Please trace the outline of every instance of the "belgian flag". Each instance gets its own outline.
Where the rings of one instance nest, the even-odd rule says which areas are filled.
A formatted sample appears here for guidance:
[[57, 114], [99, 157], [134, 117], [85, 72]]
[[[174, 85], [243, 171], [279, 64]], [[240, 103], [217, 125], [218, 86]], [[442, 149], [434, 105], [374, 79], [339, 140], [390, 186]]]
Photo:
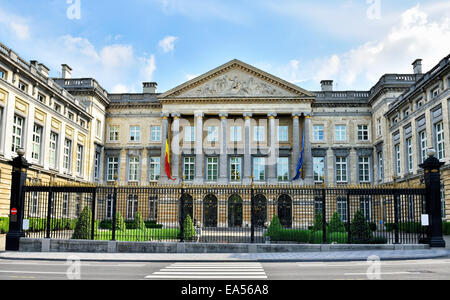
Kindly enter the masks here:
[[169, 144], [168, 137], [166, 137], [166, 143], [165, 160], [165, 170], [167, 177], [171, 180], [175, 181], [176, 179], [172, 178], [171, 172], [170, 159], [170, 149]]

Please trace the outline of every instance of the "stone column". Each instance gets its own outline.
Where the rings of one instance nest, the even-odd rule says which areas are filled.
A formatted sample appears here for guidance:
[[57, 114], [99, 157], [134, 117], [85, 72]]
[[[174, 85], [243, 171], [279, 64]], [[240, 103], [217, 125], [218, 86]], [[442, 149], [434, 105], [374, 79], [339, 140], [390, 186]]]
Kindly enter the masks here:
[[163, 120], [162, 124], [161, 133], [162, 142], [161, 143], [161, 147], [160, 168], [160, 182], [163, 183], [167, 183], [168, 179], [165, 169], [165, 160], [166, 144], [166, 140], [168, 137], [168, 120], [169, 114], [167, 113], [162, 113], [161, 116]]
[[171, 150], [172, 158], [171, 156], [172, 164], [172, 177], [177, 179], [177, 183], [181, 180], [179, 171], [180, 151], [180, 114], [178, 113], [172, 113], [173, 120], [172, 127], [172, 145]]
[[244, 113], [245, 122], [244, 131], [244, 172], [243, 184], [248, 186], [251, 182], [252, 171], [251, 152], [252, 143], [251, 140], [251, 123], [252, 113]]
[[268, 113], [269, 122], [268, 137], [269, 155], [267, 159], [268, 173], [268, 184], [277, 184], [277, 160], [278, 156], [277, 152], [276, 131], [276, 122], [275, 118], [277, 117], [277, 113]]
[[203, 120], [204, 114], [201, 112], [196, 112], [195, 115], [196, 124], [195, 131], [196, 129], [195, 144], [195, 152], [196, 156], [195, 163], [195, 178], [194, 182], [195, 184], [199, 184], [203, 183]]
[[314, 183], [313, 176], [313, 164], [312, 149], [310, 136], [311, 128], [311, 114], [305, 114], [305, 121], [304, 125], [305, 137], [304, 161], [305, 179], [305, 183], [308, 184], [312, 184]]
[[[301, 114], [299, 113], [294, 113], [292, 114], [293, 120], [293, 145], [291, 169], [291, 179], [295, 177], [297, 169], [297, 166], [300, 158], [301, 152], [301, 145], [302, 143], [300, 133], [300, 121], [299, 119]], [[293, 182], [294, 184], [298, 184], [301, 182], [301, 178]]]
[[226, 184], [228, 180], [227, 171], [228, 171], [227, 154], [227, 141], [228, 137], [227, 130], [227, 123], [228, 114], [226, 113], [220, 113], [219, 116], [221, 120], [221, 135], [220, 154], [219, 175], [219, 183], [222, 184]]

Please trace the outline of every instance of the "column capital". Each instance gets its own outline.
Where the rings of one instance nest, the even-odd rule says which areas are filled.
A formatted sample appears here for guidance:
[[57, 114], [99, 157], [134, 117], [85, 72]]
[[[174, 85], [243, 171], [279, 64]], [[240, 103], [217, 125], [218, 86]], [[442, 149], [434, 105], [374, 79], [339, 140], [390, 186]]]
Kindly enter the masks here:
[[243, 115], [245, 119], [249, 119], [252, 118], [253, 114], [253, 113], [252, 113], [247, 112], [243, 113]]
[[297, 119], [303, 114], [300, 112], [293, 112], [292, 115], [293, 119]]
[[277, 117], [277, 113], [276, 113], [270, 112], [272, 113], [268, 113], [267, 115], [269, 119], [273, 119]]
[[306, 119], [310, 119], [312, 115], [312, 113], [310, 112], [308, 113], [303, 113], [303, 114]]
[[172, 113], [171, 116], [176, 119], [179, 119], [181, 116], [181, 114], [179, 113]]
[[219, 113], [219, 115], [220, 119], [224, 119], [228, 118], [228, 113], [223, 112]]
[[164, 113], [161, 113], [161, 118], [166, 119], [168, 119], [170, 117], [170, 113], [166, 112], [162, 112]]
[[204, 117], [204, 113], [202, 112], [195, 112], [194, 114], [195, 118], [203, 118]]

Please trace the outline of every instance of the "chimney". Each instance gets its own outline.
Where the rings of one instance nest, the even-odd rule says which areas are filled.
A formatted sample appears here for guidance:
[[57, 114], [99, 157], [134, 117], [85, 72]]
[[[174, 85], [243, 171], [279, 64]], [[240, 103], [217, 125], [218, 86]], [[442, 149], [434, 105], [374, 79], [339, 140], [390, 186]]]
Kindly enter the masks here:
[[143, 85], [143, 93], [148, 94], [155, 94], [157, 89], [157, 83], [155, 82], [144, 82]]
[[422, 59], [417, 59], [413, 62], [412, 66], [413, 65], [414, 74], [422, 74]]
[[71, 75], [72, 69], [67, 64], [63, 64], [61, 65], [62, 67], [62, 78], [65, 79], [71, 79]]
[[323, 92], [328, 92], [333, 91], [333, 80], [322, 80], [321, 83], [321, 87]]
[[38, 69], [45, 77], [49, 77], [49, 75], [50, 69], [43, 64], [41, 63], [38, 64]]

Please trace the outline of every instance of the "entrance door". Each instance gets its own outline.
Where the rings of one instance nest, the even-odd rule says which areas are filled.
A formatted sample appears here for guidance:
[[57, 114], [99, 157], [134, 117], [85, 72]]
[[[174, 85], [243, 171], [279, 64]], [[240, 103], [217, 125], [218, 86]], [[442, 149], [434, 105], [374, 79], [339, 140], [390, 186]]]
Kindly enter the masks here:
[[233, 195], [229, 197], [228, 204], [228, 225], [230, 228], [237, 227], [242, 227], [243, 221], [243, 203], [242, 198], [238, 195]]
[[278, 216], [280, 220], [281, 225], [286, 228], [288, 228], [292, 227], [292, 200], [290, 196], [285, 194], [284, 194], [279, 197], [278, 202]]
[[217, 227], [218, 209], [218, 201], [216, 196], [211, 194], [209, 194], [204, 198], [203, 203], [203, 217], [204, 227]]

